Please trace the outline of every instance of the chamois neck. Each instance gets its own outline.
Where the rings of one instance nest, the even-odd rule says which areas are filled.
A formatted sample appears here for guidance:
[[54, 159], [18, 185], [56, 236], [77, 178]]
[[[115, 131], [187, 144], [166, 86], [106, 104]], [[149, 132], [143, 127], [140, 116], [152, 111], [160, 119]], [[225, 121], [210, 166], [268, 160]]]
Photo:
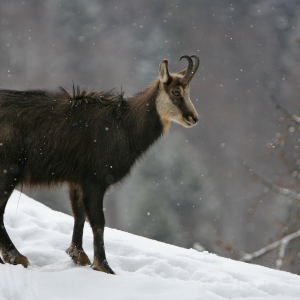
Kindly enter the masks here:
[[127, 99], [127, 101], [129, 108], [128, 115], [125, 121], [127, 126], [131, 126], [128, 128], [135, 136], [133, 144], [136, 152], [144, 151], [158, 139], [163, 133], [163, 126], [156, 108], [156, 99], [158, 94], [159, 80], [156, 80], [147, 88], [141, 92], [135, 95], [131, 98]]
[[158, 93], [159, 85], [159, 81], [157, 78], [152, 84], [142, 91], [136, 94], [132, 97], [128, 99], [130, 103], [131, 102], [134, 103], [134, 107], [137, 107], [135, 108], [142, 106], [146, 103], [146, 104], [152, 102], [155, 104], [155, 100], [156, 100]]

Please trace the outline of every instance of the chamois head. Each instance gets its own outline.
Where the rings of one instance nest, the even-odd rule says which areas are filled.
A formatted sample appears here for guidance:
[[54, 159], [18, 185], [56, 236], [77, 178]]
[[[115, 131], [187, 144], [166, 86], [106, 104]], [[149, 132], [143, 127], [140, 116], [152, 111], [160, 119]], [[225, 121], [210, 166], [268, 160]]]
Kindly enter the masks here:
[[[199, 118], [194, 106], [190, 99], [190, 89], [189, 84], [196, 72], [199, 66], [199, 58], [194, 55], [190, 56], [184, 55], [179, 59], [186, 58], [188, 61], [188, 68], [178, 73], [169, 73], [168, 66], [168, 60], [163, 60], [159, 67], [159, 91], [156, 103], [157, 110], [164, 126], [164, 131], [168, 130], [171, 121], [177, 122], [185, 127], [190, 127], [196, 124]], [[195, 64], [193, 64], [193, 57], [195, 60]]]

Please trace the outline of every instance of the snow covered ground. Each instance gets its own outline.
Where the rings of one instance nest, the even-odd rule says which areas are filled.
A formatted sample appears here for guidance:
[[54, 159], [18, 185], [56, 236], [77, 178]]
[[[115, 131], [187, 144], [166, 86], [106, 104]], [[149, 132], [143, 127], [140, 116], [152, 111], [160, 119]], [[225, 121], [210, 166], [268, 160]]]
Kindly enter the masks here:
[[[41, 299], [45, 300], [52, 299], [101, 299], [140, 300], [144, 299], [201, 300], [241, 299], [254, 300], [272, 299], [285, 300], [300, 299], [300, 276], [267, 268], [226, 259], [207, 252], [200, 253], [195, 250], [189, 250], [158, 242], [116, 230], [107, 228], [105, 232], [105, 241], [107, 256], [110, 265], [117, 275], [110, 275], [94, 271], [89, 267], [77, 267], [65, 252], [71, 240], [73, 221], [72, 217], [52, 210], [18, 192], [14, 192], [7, 206], [5, 217], [6, 229], [19, 251], [29, 259], [31, 266], [26, 269], [21, 266], [0, 265], [0, 299], [18, 300]], [[84, 235], [84, 248], [91, 260], [93, 256], [92, 245], [92, 234], [90, 226], [86, 223]]]

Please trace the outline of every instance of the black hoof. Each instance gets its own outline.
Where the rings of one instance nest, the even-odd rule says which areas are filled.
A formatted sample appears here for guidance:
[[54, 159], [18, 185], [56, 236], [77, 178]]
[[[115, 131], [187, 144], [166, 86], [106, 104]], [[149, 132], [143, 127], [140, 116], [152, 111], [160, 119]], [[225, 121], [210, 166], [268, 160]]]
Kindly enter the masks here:
[[93, 269], [97, 271], [106, 272], [104, 273], [115, 275], [114, 271], [111, 269], [106, 260], [102, 261], [104, 262], [99, 263], [96, 261], [95, 260], [92, 266]]
[[80, 249], [79, 249], [76, 247], [71, 245], [66, 251], [66, 253], [70, 256], [74, 263], [80, 266], [92, 265], [88, 257], [82, 248]]
[[8, 264], [16, 265], [20, 264], [24, 266], [26, 269], [30, 264], [27, 258], [28, 257], [26, 257], [19, 253], [16, 249], [11, 249], [13, 250], [10, 250], [5, 253], [3, 253], [3, 259], [5, 263], [10, 263]]

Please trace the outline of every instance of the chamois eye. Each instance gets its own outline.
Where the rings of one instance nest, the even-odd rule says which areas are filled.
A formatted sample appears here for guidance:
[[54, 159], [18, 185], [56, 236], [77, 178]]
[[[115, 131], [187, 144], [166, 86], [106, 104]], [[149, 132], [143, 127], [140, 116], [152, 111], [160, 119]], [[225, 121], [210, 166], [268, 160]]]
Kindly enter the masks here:
[[179, 91], [177, 90], [173, 90], [172, 93], [174, 96], [180, 96], [181, 95]]

